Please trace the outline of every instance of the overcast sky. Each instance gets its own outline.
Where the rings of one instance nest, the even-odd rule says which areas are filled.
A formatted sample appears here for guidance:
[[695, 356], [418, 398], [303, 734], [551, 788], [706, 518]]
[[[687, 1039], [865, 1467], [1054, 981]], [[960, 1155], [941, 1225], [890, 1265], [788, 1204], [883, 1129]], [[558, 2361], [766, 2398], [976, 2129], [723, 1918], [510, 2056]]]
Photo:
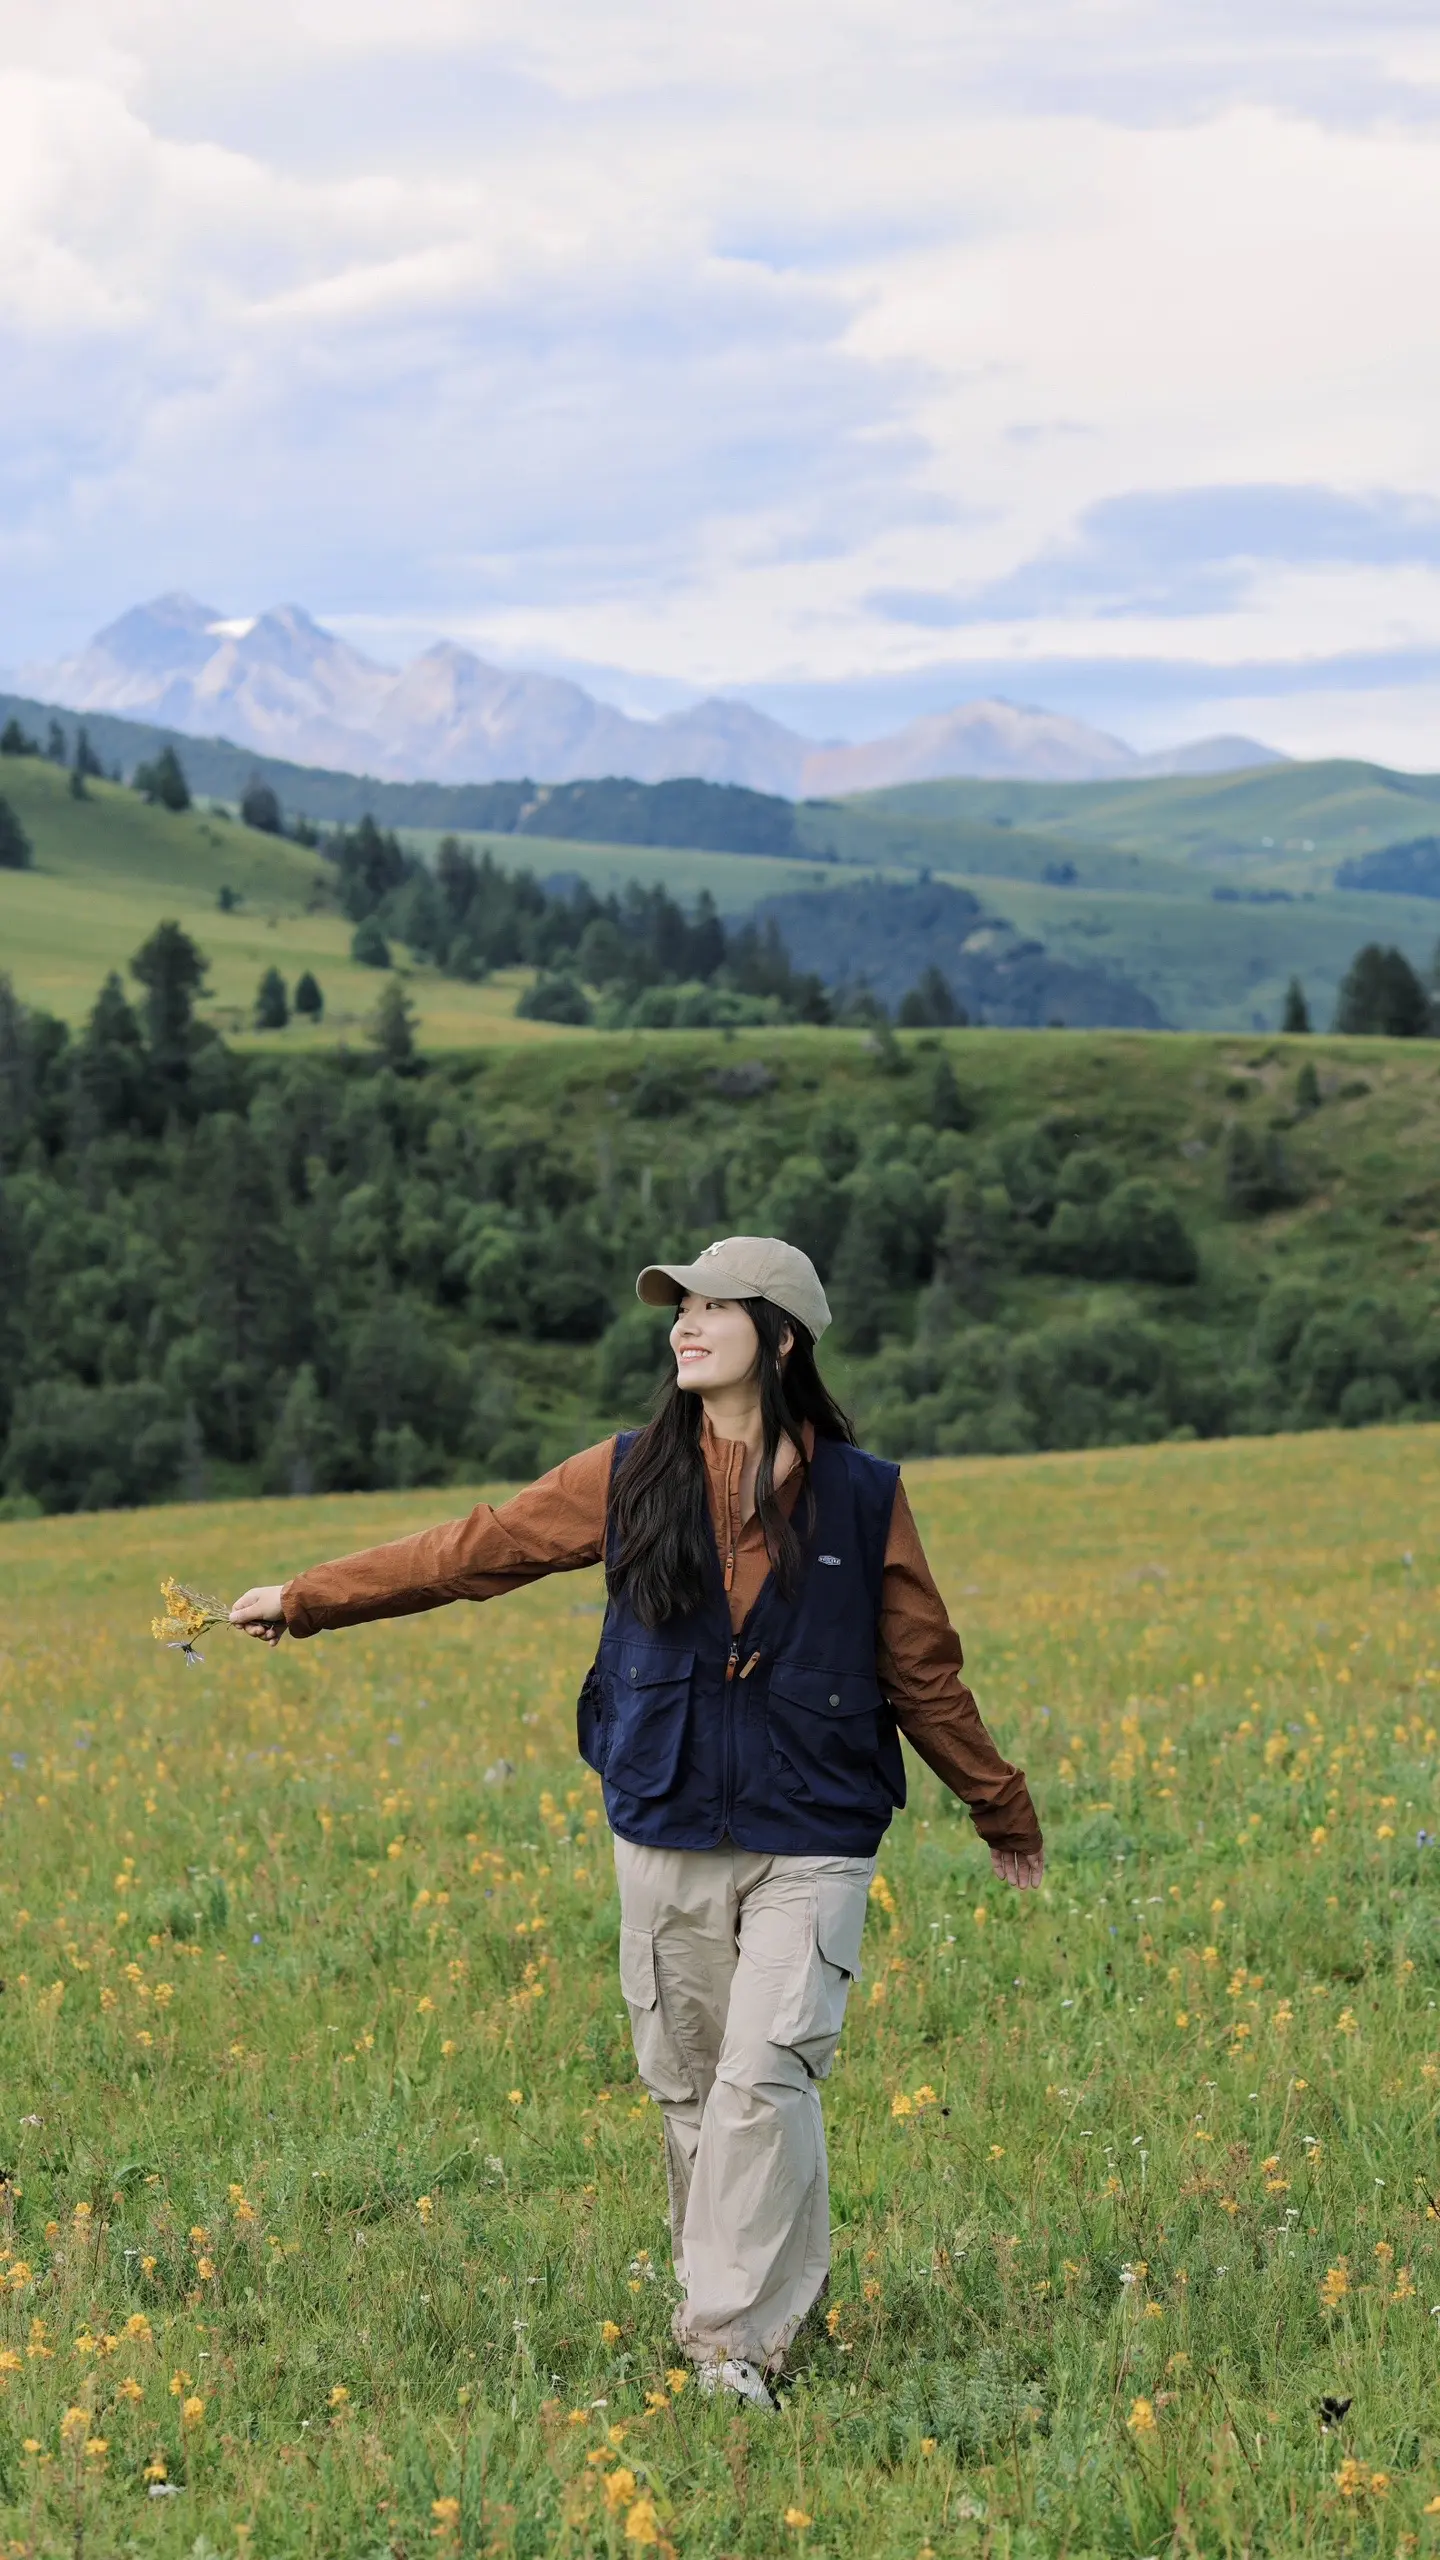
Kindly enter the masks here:
[[1302, 753], [1354, 751], [1440, 768], [1440, 20], [1422, 0], [353, 0], [0, 0], [0, 666], [61, 654], [131, 602], [180, 586], [234, 615], [293, 599], [387, 660], [444, 632], [507, 662], [569, 669], [632, 709], [732, 689], [817, 733], [862, 735], [984, 690], [1081, 713], [1144, 744], [1236, 726]]

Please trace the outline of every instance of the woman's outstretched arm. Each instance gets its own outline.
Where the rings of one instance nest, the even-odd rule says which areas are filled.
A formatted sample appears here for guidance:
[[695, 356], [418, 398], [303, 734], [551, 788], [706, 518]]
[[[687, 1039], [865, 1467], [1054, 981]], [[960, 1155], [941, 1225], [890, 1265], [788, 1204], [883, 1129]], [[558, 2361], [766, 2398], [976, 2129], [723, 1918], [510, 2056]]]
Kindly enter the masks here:
[[230, 1622], [266, 1642], [421, 1611], [459, 1600], [483, 1601], [557, 1571], [577, 1569], [598, 1562], [604, 1553], [606, 1511], [614, 1444], [613, 1437], [570, 1458], [500, 1506], [481, 1504], [464, 1517], [306, 1570], [283, 1585], [254, 1586], [233, 1603]]
[[976, 1827], [989, 1848], [996, 1876], [1023, 1888], [1039, 1884], [1043, 1875], [1043, 1838], [1023, 1770], [1005, 1760], [983, 1722], [973, 1696], [962, 1677], [963, 1651], [928, 1565], [902, 1483], [897, 1489], [885, 1562], [877, 1665], [902, 1733], [948, 1787], [966, 1802]]

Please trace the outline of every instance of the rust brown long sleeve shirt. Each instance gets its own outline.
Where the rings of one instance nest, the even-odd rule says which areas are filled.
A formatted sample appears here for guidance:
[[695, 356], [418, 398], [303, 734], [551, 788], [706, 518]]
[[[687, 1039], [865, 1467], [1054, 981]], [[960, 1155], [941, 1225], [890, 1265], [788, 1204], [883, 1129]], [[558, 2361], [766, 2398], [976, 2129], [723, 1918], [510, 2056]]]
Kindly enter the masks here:
[[[613, 1437], [563, 1462], [501, 1506], [479, 1505], [467, 1516], [311, 1569], [286, 1584], [282, 1600], [288, 1630], [296, 1637], [386, 1617], [415, 1613], [459, 1600], [483, 1601], [557, 1572], [589, 1567], [604, 1558]], [[1042, 1835], [1023, 1771], [1000, 1756], [962, 1676], [963, 1652], [929, 1568], [902, 1483], [898, 1486], [886, 1550], [876, 1667], [902, 1733], [943, 1782], [967, 1804], [977, 1828], [989, 1846], [1025, 1853], [1039, 1851]], [[719, 1438], [706, 1420], [702, 1440], [713, 1525], [725, 1569], [732, 1624], [737, 1633], [761, 1588], [770, 1565], [758, 1513], [740, 1517], [744, 1445]], [[797, 1468], [778, 1490], [781, 1503], [794, 1503], [801, 1482]]]

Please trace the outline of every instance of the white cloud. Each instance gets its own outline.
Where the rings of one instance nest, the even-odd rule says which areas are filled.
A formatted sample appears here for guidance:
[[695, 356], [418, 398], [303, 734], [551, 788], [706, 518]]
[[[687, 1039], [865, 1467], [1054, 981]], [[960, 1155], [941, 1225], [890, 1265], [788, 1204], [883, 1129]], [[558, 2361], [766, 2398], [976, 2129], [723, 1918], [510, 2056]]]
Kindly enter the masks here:
[[[1232, 559], [1209, 591], [1163, 509], [1149, 520], [1154, 592], [1107, 593], [1104, 546], [1123, 500], [1226, 489], [1324, 490], [1358, 501], [1440, 501], [1436, 449], [1440, 55], [1426, 7], [1325, 0], [753, 0], [630, 0], [209, 0], [8, 0], [0, 111], [0, 357], [8, 387], [0, 427], [1, 657], [48, 654], [136, 596], [182, 581], [237, 613], [290, 594], [343, 621], [455, 630], [507, 654], [678, 673], [698, 685], [901, 676], [946, 660], [1285, 664], [1363, 650], [1440, 649], [1440, 580], [1426, 557]], [[1088, 539], [1098, 570], [998, 616], [982, 600]], [[936, 599], [930, 619], [885, 609], [894, 595]]]

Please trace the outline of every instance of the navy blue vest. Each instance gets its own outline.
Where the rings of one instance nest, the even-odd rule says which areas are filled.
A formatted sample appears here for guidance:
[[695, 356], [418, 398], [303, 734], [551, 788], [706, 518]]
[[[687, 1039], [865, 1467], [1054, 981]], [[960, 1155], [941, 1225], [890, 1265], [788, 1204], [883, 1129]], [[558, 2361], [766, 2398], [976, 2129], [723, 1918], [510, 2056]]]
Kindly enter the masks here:
[[[784, 1602], [770, 1576], [735, 1638], [717, 1551], [710, 1588], [700, 1606], [653, 1629], [643, 1627], [622, 1597], [609, 1602], [598, 1654], [579, 1695], [578, 1724], [580, 1754], [601, 1776], [612, 1831], [634, 1843], [679, 1849], [712, 1849], [727, 1835], [744, 1849], [770, 1853], [869, 1856], [906, 1793], [897, 1725], [876, 1673], [876, 1652], [884, 1560], [899, 1468], [841, 1442], [817, 1438], [811, 1469], [813, 1524], [803, 1492], [793, 1517], [804, 1555], [795, 1598]], [[636, 1435], [617, 1439], [617, 1465]]]

